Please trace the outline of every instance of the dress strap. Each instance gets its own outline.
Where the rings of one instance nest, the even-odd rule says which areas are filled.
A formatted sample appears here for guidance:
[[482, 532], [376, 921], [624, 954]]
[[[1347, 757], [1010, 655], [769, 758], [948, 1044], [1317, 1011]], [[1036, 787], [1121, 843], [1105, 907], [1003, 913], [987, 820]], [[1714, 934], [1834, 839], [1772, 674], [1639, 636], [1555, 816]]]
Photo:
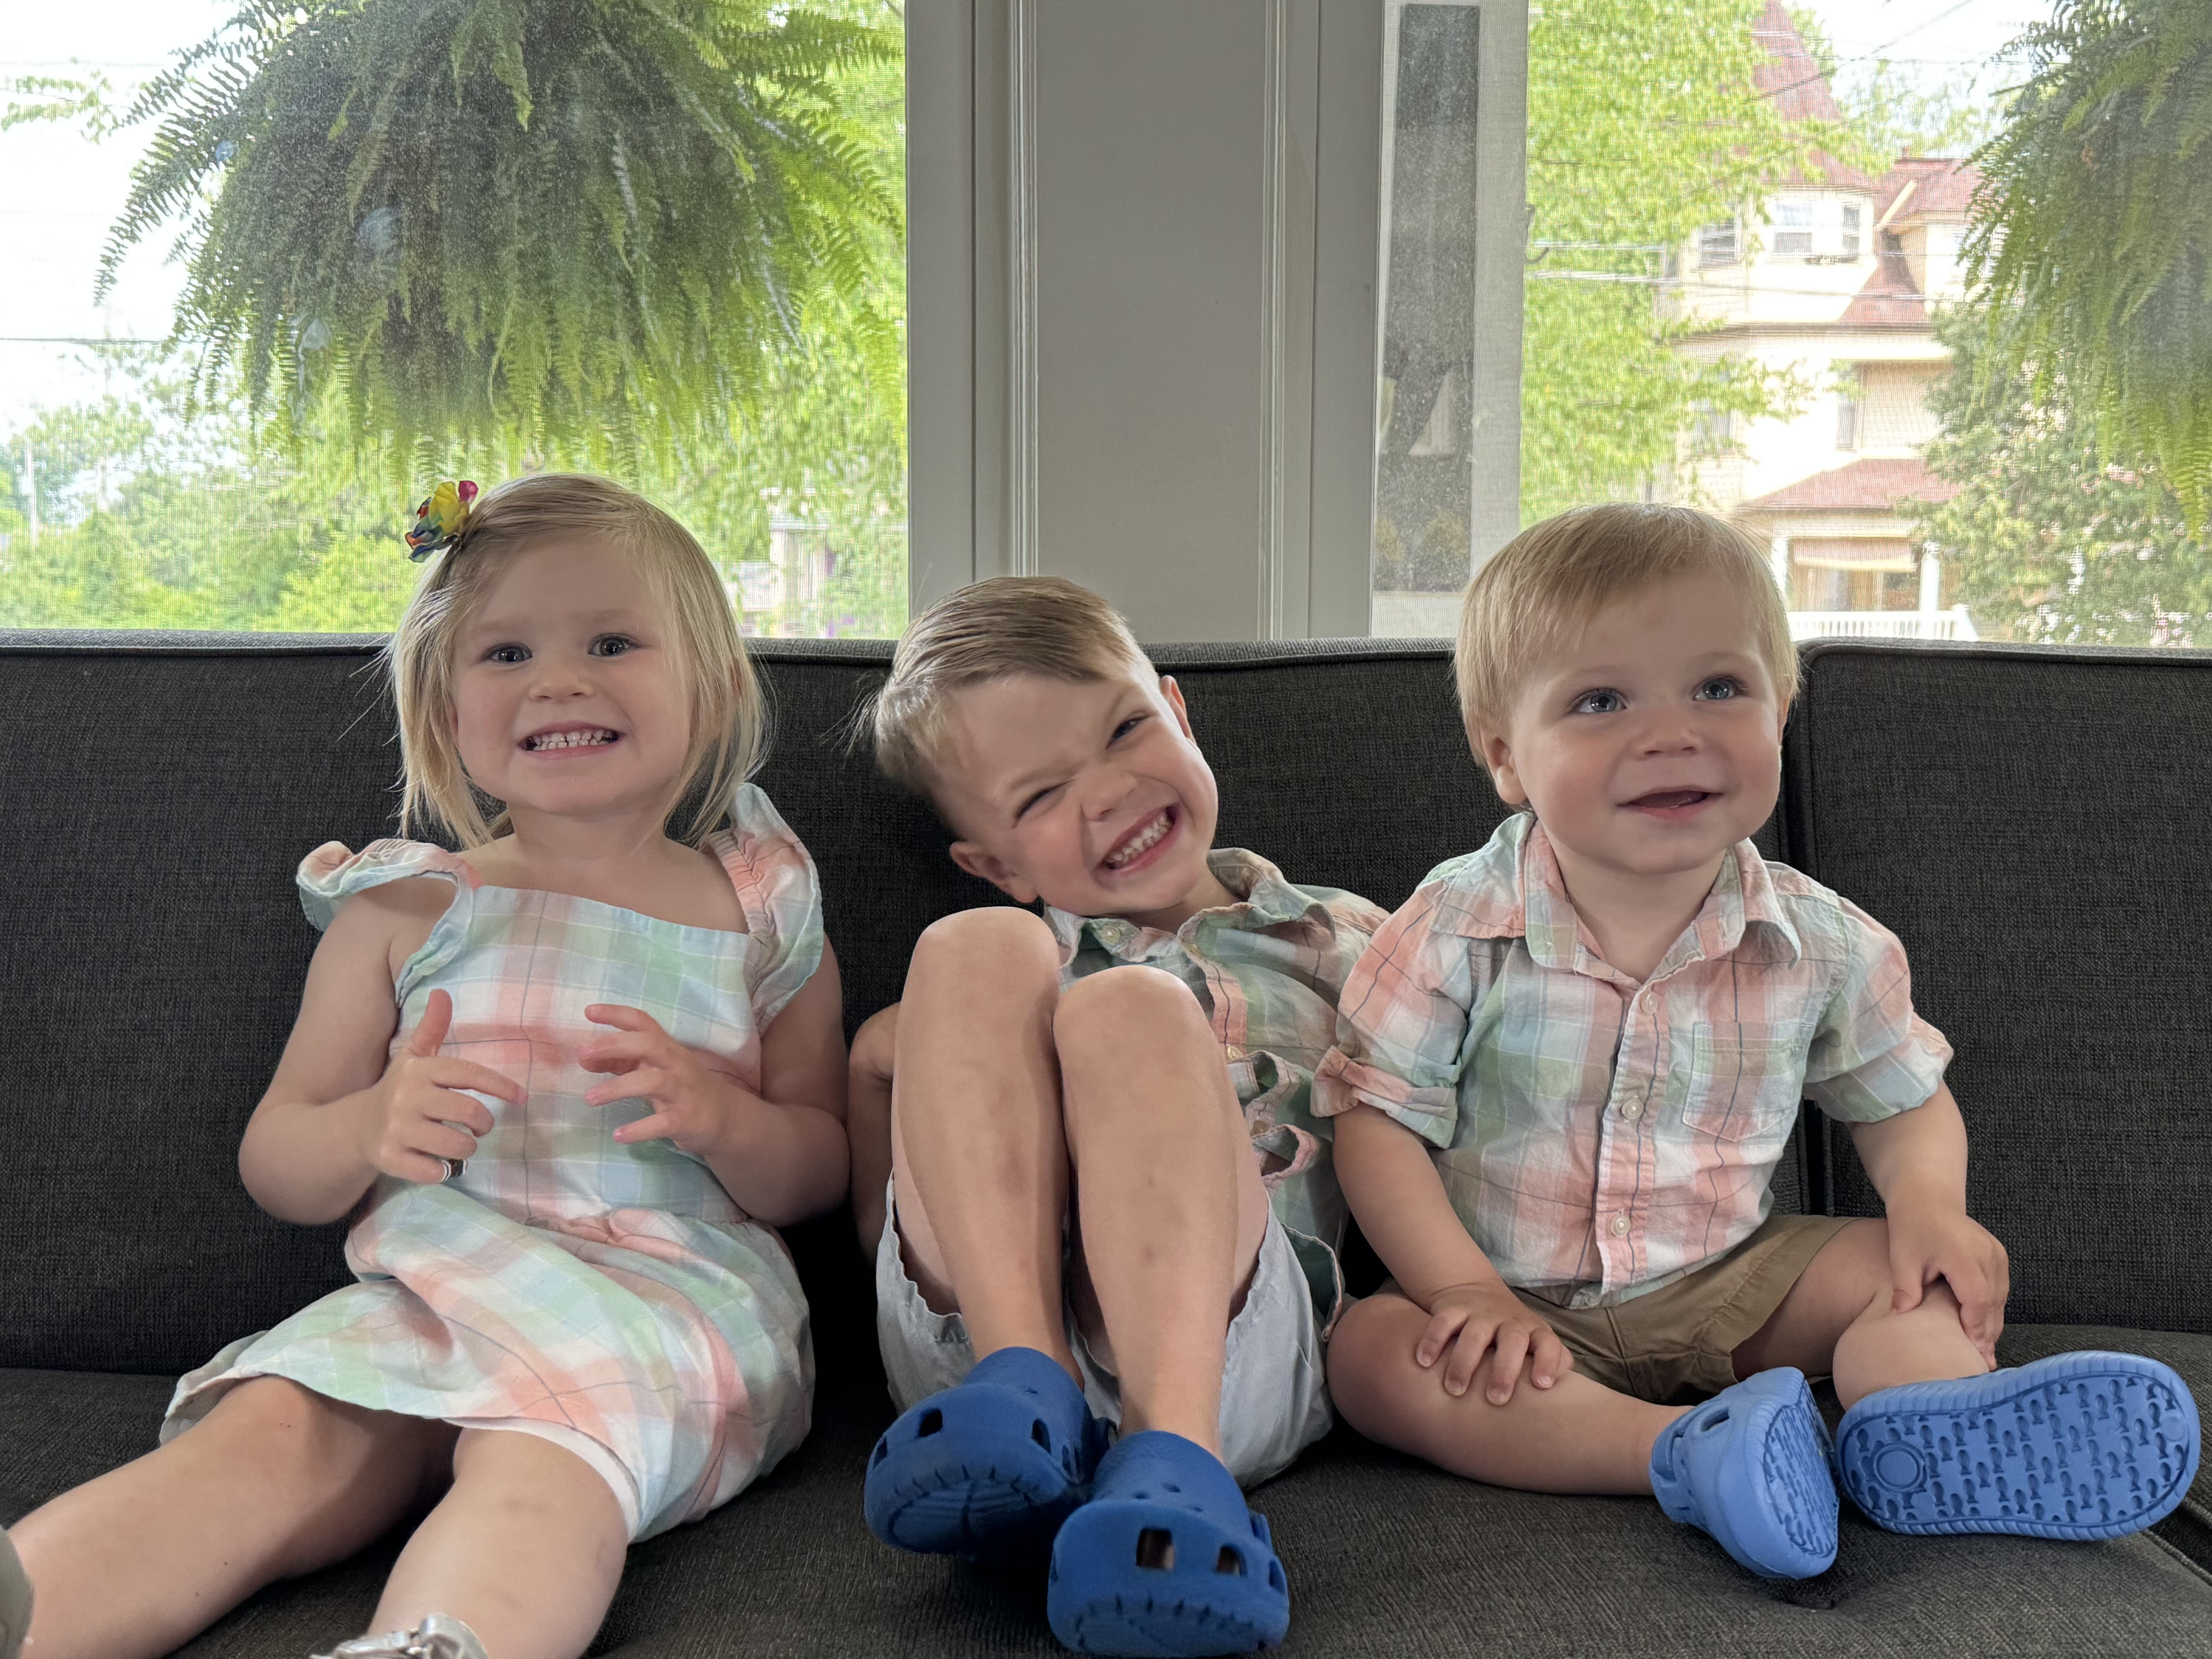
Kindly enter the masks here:
[[471, 891], [480, 884], [475, 871], [459, 855], [432, 844], [387, 838], [373, 842], [356, 854], [337, 842], [328, 842], [311, 852], [301, 863], [295, 878], [305, 914], [319, 932], [326, 930], [343, 902], [357, 892], [395, 880], [427, 876], [444, 877], [463, 891]]
[[736, 793], [729, 829], [710, 836], [709, 846], [730, 876], [755, 944], [747, 958], [746, 978], [757, 1028], [763, 1030], [820, 966], [824, 945], [819, 876], [807, 850], [758, 787], [746, 782]]

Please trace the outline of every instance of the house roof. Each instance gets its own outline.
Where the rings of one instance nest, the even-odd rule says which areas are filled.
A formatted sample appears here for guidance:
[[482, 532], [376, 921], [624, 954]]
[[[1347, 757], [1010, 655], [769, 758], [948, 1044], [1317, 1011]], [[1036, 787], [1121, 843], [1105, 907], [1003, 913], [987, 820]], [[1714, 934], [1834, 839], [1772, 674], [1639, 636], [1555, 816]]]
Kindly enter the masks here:
[[1957, 495], [1960, 485], [1936, 477], [1921, 459], [1866, 459], [1805, 477], [1770, 494], [1742, 502], [1736, 511], [1744, 513], [1808, 512], [1889, 512], [1904, 499], [1939, 503]]
[[1849, 328], [1929, 327], [1929, 301], [1913, 283], [1906, 260], [1901, 253], [1884, 252], [1878, 256], [1873, 270], [1838, 319], [1838, 326]]
[[[1802, 34], [1782, 0], [1766, 0], [1764, 13], [1754, 25], [1753, 38], [1765, 49], [1765, 59], [1753, 72], [1759, 94], [1771, 100], [1785, 121], [1844, 125], [1844, 118], [1826, 76], [1808, 49]], [[1820, 152], [1812, 158], [1816, 177], [1794, 172], [1786, 185], [1875, 190], [1876, 182], [1863, 171]]]
[[1973, 192], [1980, 182], [1979, 170], [1966, 161], [1952, 158], [1906, 156], [1899, 159], [1878, 184], [1875, 208], [1877, 222], [1888, 216], [1892, 224], [1926, 216], [1966, 217]]

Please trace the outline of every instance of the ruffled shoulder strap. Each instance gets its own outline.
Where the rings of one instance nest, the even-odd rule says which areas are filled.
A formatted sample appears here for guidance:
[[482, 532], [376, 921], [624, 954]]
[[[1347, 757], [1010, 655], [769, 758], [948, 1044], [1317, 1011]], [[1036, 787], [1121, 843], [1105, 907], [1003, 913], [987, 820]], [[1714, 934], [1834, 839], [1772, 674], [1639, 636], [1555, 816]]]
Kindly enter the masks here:
[[318, 848], [301, 861], [295, 878], [305, 914], [319, 932], [326, 930], [343, 902], [354, 894], [392, 881], [424, 876], [440, 876], [450, 880], [463, 891], [472, 891], [478, 884], [475, 871], [458, 855], [432, 844], [394, 839], [375, 841], [356, 854], [335, 841]]
[[753, 944], [747, 958], [747, 984], [757, 1028], [763, 1030], [821, 965], [824, 939], [818, 874], [811, 855], [757, 786], [746, 782], [736, 793], [730, 828], [710, 837], [709, 846], [728, 872], [740, 902]]

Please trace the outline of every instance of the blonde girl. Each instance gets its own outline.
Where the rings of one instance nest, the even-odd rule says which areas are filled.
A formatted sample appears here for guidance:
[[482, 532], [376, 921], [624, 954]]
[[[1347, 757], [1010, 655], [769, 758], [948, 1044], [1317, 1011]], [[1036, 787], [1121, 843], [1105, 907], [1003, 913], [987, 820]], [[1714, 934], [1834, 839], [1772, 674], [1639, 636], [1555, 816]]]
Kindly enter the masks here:
[[443, 825], [462, 850], [408, 840], [315, 850], [297, 876], [307, 915], [323, 931], [294, 1032], [240, 1151], [246, 1188], [273, 1215], [307, 1225], [351, 1217], [346, 1258], [358, 1282], [224, 1351], [179, 1383], [155, 1451], [33, 1512], [11, 1534], [35, 1594], [29, 1650], [40, 1659], [122, 1659], [166, 1653], [265, 1583], [343, 1559], [427, 1504], [364, 1637], [342, 1655], [568, 1659], [585, 1651], [615, 1592], [628, 1543], [708, 1513], [776, 1463], [806, 1433], [813, 1376], [805, 1303], [776, 1228], [836, 1204], [847, 1170], [840, 991], [809, 855], [748, 775], [763, 741], [762, 702], [716, 573], [693, 538], [664, 512], [602, 479], [544, 475], [510, 482], [417, 538], [443, 544], [388, 652], [406, 775], [403, 823]]

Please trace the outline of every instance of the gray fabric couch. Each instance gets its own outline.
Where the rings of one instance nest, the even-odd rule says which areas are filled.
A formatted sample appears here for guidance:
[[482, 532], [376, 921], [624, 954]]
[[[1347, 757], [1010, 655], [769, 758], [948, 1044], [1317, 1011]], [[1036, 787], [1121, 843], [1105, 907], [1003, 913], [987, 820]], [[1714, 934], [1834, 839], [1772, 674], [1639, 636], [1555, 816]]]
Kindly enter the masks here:
[[[311, 945], [290, 872], [313, 845], [390, 833], [396, 756], [369, 641], [0, 634], [0, 702], [10, 730], [0, 818], [0, 1522], [149, 1448], [174, 1375], [343, 1280], [338, 1231], [290, 1228], [258, 1212], [236, 1179], [236, 1142], [286, 1036]], [[2010, 1360], [2083, 1345], [2136, 1347], [2173, 1364], [2212, 1404], [2212, 1119], [2202, 1094], [2212, 1066], [2212, 893], [2202, 862], [2212, 791], [2212, 656], [1843, 643], [1810, 647], [1768, 847], [1887, 921], [1911, 951], [1918, 1004], [1957, 1046], [1951, 1079], [1973, 1133], [1972, 1202], [2013, 1253]], [[1437, 1474], [1340, 1431], [1258, 1496], [1292, 1577], [1291, 1654], [1648, 1655], [2212, 1654], [2212, 1461], [2185, 1506], [2153, 1533], [2103, 1546], [1891, 1537], [1849, 1514], [1836, 1568], [1802, 1584], [1756, 1582], [1645, 1502], [1516, 1495]], [[812, 1302], [822, 1380], [813, 1437], [768, 1481], [708, 1519], [638, 1548], [595, 1652], [658, 1656], [1051, 1654], [1040, 1588], [879, 1547], [860, 1521], [862, 1462], [889, 1410], [873, 1350], [868, 1277], [842, 1214], [792, 1233]], [[1436, 860], [1480, 843], [1501, 811], [1464, 751], [1439, 648], [1359, 643], [1163, 649], [1223, 784], [1223, 840], [1262, 850], [1299, 879], [1351, 888], [1395, 906]], [[942, 832], [845, 748], [842, 722], [888, 659], [885, 646], [768, 642], [757, 653], [777, 708], [776, 741], [762, 781], [819, 860], [853, 1022], [896, 997], [910, 943], [933, 916], [993, 897], [945, 860]], [[392, 1553], [389, 1544], [341, 1567], [264, 1592], [186, 1651], [291, 1659], [358, 1630]], [[1785, 1206], [1873, 1213], [1874, 1198], [1845, 1142], [1809, 1120], [1781, 1187]]]

